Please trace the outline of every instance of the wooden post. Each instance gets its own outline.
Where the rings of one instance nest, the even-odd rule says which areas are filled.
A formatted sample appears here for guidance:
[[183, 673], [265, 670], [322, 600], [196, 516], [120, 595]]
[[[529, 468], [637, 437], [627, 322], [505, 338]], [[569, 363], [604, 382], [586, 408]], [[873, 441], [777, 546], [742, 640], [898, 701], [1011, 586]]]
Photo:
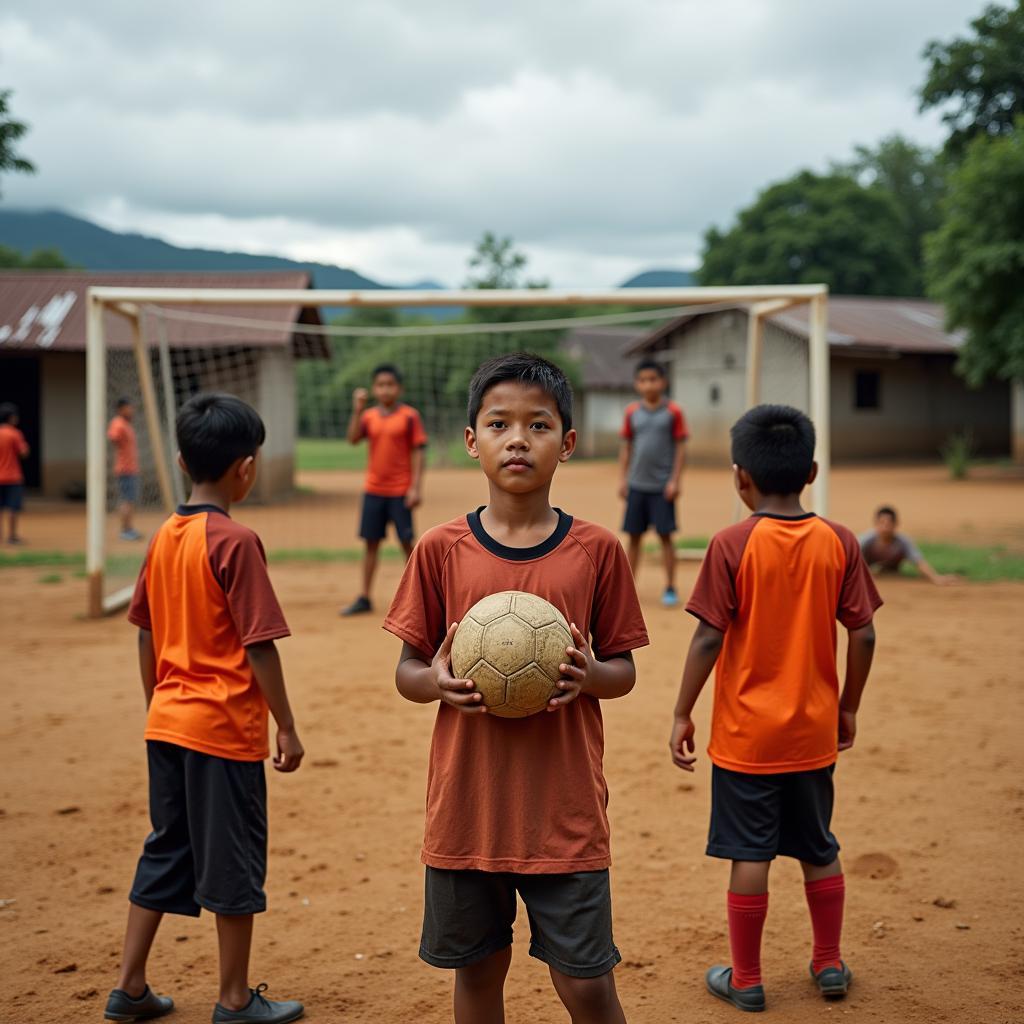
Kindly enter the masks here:
[[816, 429], [817, 441], [815, 456], [818, 462], [818, 475], [812, 487], [814, 511], [823, 516], [828, 514], [830, 466], [830, 389], [827, 298], [827, 294], [815, 296], [811, 301], [810, 312], [809, 376], [810, 390], [810, 413]]
[[746, 407], [748, 410], [760, 402], [763, 355], [764, 325], [763, 316], [758, 305], [754, 304], [749, 308], [748, 315], [747, 348], [746, 357]]
[[137, 311], [131, 318], [133, 345], [143, 402], [151, 450], [155, 464], [159, 487], [165, 510], [169, 513], [175, 510], [175, 496], [167, 460], [148, 350], [145, 344], [141, 327], [140, 315]]
[[1010, 381], [1011, 395], [1011, 451], [1014, 462], [1019, 465], [1024, 465], [1024, 379], [1014, 379]]
[[103, 335], [103, 304], [90, 295], [87, 299], [86, 320], [86, 378], [87, 508], [86, 567], [88, 586], [88, 615], [92, 618], [102, 617], [104, 611], [103, 602], [107, 470], [106, 461], [106, 351]]

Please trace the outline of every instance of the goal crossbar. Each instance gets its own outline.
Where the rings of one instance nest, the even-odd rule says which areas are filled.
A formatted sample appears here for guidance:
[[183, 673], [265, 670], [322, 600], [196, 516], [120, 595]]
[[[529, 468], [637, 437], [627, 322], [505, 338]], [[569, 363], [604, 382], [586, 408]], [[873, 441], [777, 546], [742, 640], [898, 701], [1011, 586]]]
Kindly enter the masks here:
[[[755, 372], [760, 363], [763, 340], [763, 318], [796, 304], [810, 304], [809, 357], [810, 411], [816, 427], [819, 473], [812, 487], [814, 509], [820, 514], [827, 514], [830, 456], [827, 315], [828, 289], [824, 284], [787, 285], [560, 290], [556, 289], [356, 290], [94, 286], [87, 289], [87, 374], [87, 517], [86, 556], [89, 593], [88, 608], [90, 616], [100, 616], [125, 604], [125, 592], [103, 597], [107, 473], [106, 462], [106, 350], [103, 313], [108, 310], [134, 320], [133, 346], [142, 381], [150, 375], [144, 339], [138, 326], [144, 305], [347, 307], [351, 308], [436, 307], [565, 307], [594, 305], [683, 306], [723, 303], [748, 305], [750, 314], [747, 359], [747, 403], [757, 404], [760, 383]], [[170, 490], [162, 485], [164, 504], [174, 507]], [[160, 437], [154, 423], [153, 436]]]

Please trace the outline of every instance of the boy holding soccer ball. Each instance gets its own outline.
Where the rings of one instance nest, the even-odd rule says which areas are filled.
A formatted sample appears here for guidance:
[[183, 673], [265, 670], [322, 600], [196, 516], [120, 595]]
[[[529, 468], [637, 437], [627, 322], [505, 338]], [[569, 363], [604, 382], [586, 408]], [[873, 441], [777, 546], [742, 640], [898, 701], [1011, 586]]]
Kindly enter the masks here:
[[[812, 979], [825, 998], [844, 997], [852, 975], [839, 954], [845, 887], [836, 840], [830, 829], [833, 801], [833, 773], [838, 753], [854, 746], [857, 713], [870, 668], [874, 645], [873, 615], [881, 603], [853, 532], [802, 509], [799, 494], [816, 476], [814, 425], [804, 414], [788, 406], [762, 405], [749, 410], [732, 428], [733, 483], [752, 516], [719, 532], [712, 540], [686, 610], [700, 620], [686, 659], [670, 742], [674, 764], [693, 772], [694, 726], [690, 713], [713, 668], [716, 676], [709, 754], [712, 764], [712, 805], [707, 854], [732, 861], [727, 903], [732, 965], [709, 968], [705, 982], [710, 993], [746, 1012], [765, 1009], [760, 963], [761, 938], [767, 912], [769, 866], [777, 855], [796, 858], [801, 864], [813, 932]], [[845, 683], [840, 694], [836, 657], [836, 619], [849, 631]]]
[[[538, 356], [517, 354], [495, 358], [481, 366], [471, 382], [465, 442], [469, 456], [479, 461], [489, 484], [488, 502], [478, 510], [428, 531], [416, 546], [384, 625], [404, 642], [395, 680], [402, 695], [415, 703], [438, 703], [428, 774], [426, 824], [422, 858], [426, 866], [425, 910], [420, 957], [432, 965], [455, 970], [454, 1009], [457, 1024], [504, 1021], [503, 988], [510, 961], [517, 891], [527, 906], [531, 930], [530, 954], [547, 963], [555, 989], [574, 1021], [620, 1024], [625, 1020], [611, 971], [620, 958], [611, 934], [607, 792], [602, 770], [603, 737], [600, 701], [626, 695], [636, 682], [632, 651], [649, 642], [625, 554], [612, 533], [551, 506], [549, 496], [554, 472], [575, 450], [571, 386], [560, 369]], [[558, 693], [540, 714], [516, 719], [490, 714], [471, 680], [454, 678], [449, 658], [457, 623], [482, 597], [511, 589], [547, 599], [566, 616], [574, 643], [566, 649]]]

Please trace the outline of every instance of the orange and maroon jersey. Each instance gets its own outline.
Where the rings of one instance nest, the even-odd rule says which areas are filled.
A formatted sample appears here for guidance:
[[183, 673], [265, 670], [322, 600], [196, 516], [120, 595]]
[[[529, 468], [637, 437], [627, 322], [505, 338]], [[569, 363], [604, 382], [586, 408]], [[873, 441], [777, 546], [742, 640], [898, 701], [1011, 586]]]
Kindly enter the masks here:
[[360, 436], [369, 439], [369, 457], [365, 485], [365, 492], [379, 496], [400, 497], [407, 493], [412, 481], [412, 453], [414, 449], [425, 446], [428, 439], [418, 412], [410, 406], [402, 404], [386, 415], [377, 405], [365, 411], [360, 420]]
[[8, 423], [0, 424], [0, 485], [15, 484], [22, 484], [24, 479], [21, 460], [29, 453], [29, 447], [22, 432], [16, 427]]
[[845, 527], [809, 513], [794, 518], [758, 513], [718, 533], [712, 540], [686, 610], [726, 635], [717, 663], [709, 756], [715, 765], [734, 771], [763, 774], [811, 770], [829, 765], [836, 761], [839, 689], [836, 662], [836, 619], [850, 630], [868, 625], [881, 601], [854, 534]]
[[115, 453], [114, 474], [119, 475], [136, 475], [139, 471], [137, 440], [135, 428], [125, 417], [117, 415], [110, 422], [107, 433], [108, 440], [114, 445]]
[[[428, 771], [426, 821], [422, 860], [432, 867], [500, 872], [565, 873], [603, 869], [610, 864], [607, 788], [603, 773], [603, 725], [599, 700], [585, 694], [556, 712], [543, 711], [528, 718], [509, 719], [488, 715], [466, 715], [441, 702], [435, 721]], [[626, 556], [616, 538], [606, 529], [559, 513], [559, 524], [549, 539], [532, 548], [509, 548], [492, 539], [481, 526], [479, 511], [429, 530], [415, 547], [383, 627], [429, 658], [435, 655], [451, 622], [458, 621], [480, 598], [506, 590], [522, 590], [547, 599], [591, 638], [597, 657], [606, 658], [647, 645], [648, 639]]]
[[289, 636], [289, 630], [269, 579], [264, 551], [257, 534], [232, 520], [224, 511], [212, 505], [180, 506], [155, 534], [139, 577], [127, 618], [135, 625], [152, 632], [156, 656], [157, 682], [149, 710], [145, 738], [167, 742], [230, 760], [255, 761], [268, 757], [268, 706], [250, 668], [245, 648], [250, 645]]

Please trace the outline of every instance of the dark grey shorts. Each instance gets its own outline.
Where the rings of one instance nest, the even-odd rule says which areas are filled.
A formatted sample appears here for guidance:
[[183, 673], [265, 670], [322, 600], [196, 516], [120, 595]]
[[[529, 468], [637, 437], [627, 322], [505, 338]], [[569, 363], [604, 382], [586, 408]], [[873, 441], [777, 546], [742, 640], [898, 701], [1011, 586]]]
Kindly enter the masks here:
[[742, 861], [769, 861], [778, 856], [787, 856], [818, 866], [830, 865], [838, 855], [839, 845], [830, 828], [834, 797], [833, 778], [834, 765], [816, 770], [773, 774], [754, 774], [731, 771], [714, 765], [712, 771], [712, 807], [707, 852], [709, 856]]
[[412, 512], [406, 505], [404, 496], [392, 497], [364, 493], [359, 532], [359, 537], [370, 542], [385, 539], [388, 523], [394, 524], [396, 534], [400, 541], [407, 542], [412, 540], [414, 534]]
[[145, 841], [129, 900], [147, 909], [196, 917], [202, 908], [219, 914], [240, 915], [261, 912], [267, 908], [263, 886], [265, 880], [267, 839], [266, 790], [263, 762], [236, 761], [213, 756], [168, 743], [149, 740], [147, 744], [152, 832]]
[[641, 535], [652, 527], [659, 536], [668, 536], [677, 530], [675, 504], [667, 500], [662, 492], [651, 493], [629, 488], [623, 524], [623, 532], [633, 536]]
[[587, 978], [604, 975], [622, 959], [612, 938], [610, 883], [608, 870], [562, 874], [529, 874], [437, 869], [426, 867], [424, 922], [419, 956], [430, 965], [443, 968], [466, 968], [511, 945], [517, 909], [517, 891], [526, 906], [531, 932], [530, 954], [568, 976]]
[[139, 476], [135, 474], [128, 474], [126, 475], [118, 475], [117, 480], [118, 499], [121, 503], [132, 504], [138, 504], [140, 493], [140, 485]]

